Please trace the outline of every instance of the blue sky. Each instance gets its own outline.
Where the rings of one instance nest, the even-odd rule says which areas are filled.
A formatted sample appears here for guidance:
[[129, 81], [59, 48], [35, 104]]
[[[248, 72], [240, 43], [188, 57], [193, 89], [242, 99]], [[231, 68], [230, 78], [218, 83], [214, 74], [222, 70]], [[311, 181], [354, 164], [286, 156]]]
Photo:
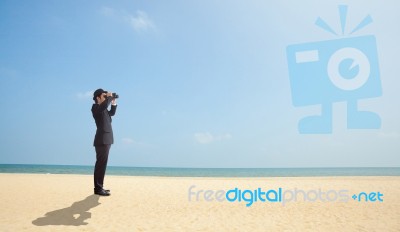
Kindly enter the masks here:
[[[177, 1], [0, 1], [0, 90], [3, 96], [3, 112], [0, 117], [0, 163], [68, 164], [93, 165], [96, 155], [92, 144], [96, 126], [90, 112], [93, 91], [100, 87], [120, 94], [117, 113], [113, 120], [115, 144], [111, 148], [109, 165], [155, 167], [309, 167], [400, 166], [400, 126], [398, 62], [400, 30], [396, 23], [400, 21], [398, 11], [400, 4], [396, 1], [332, 1], [328, 3], [319, 1]], [[314, 25], [316, 18], [321, 17], [335, 29], [341, 30], [337, 6], [341, 4], [348, 4], [348, 28], [356, 26], [368, 13], [373, 17], [373, 23], [351, 36], [372, 35], [376, 36], [383, 95], [378, 98], [360, 100], [360, 107], [378, 113], [382, 121], [382, 128], [371, 130], [347, 130], [346, 125], [346, 106], [344, 102], [334, 103], [333, 133], [325, 135], [300, 135], [296, 126], [302, 117], [319, 112], [318, 106], [293, 107], [285, 48], [292, 44], [339, 39]]]

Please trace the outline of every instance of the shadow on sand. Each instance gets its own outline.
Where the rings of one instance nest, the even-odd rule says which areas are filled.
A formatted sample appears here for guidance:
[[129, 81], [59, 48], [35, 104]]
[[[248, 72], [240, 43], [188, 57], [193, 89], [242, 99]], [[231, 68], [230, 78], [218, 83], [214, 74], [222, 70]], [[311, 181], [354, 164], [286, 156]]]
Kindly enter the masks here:
[[99, 200], [99, 195], [90, 195], [83, 200], [73, 203], [70, 207], [66, 208], [60, 209], [46, 213], [44, 217], [40, 217], [32, 221], [32, 225], [33, 224], [37, 226], [56, 225], [80, 226], [89, 224], [84, 220], [91, 218], [91, 214], [89, 210], [99, 205], [100, 205]]

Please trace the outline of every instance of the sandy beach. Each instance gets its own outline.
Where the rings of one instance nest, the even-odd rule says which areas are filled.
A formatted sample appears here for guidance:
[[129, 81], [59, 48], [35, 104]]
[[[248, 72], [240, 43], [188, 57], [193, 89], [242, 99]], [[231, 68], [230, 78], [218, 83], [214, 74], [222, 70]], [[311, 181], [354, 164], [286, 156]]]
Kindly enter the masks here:
[[[0, 174], [0, 184], [3, 190], [0, 194], [1, 203], [0, 222], [0, 231], [214, 231], [400, 231], [400, 177], [296, 177], [262, 178], [211, 178], [106, 176], [105, 184], [113, 194], [109, 197], [100, 197], [92, 193], [92, 175], [27, 174]], [[253, 202], [249, 207], [250, 191], [243, 195], [239, 203], [239, 190], [262, 191], [253, 195]], [[223, 198], [228, 190], [232, 190], [229, 196], [232, 202]], [[352, 198], [356, 193], [360, 200]], [[262, 197], [254, 201], [257, 195]], [[274, 195], [280, 191], [282, 195]]]

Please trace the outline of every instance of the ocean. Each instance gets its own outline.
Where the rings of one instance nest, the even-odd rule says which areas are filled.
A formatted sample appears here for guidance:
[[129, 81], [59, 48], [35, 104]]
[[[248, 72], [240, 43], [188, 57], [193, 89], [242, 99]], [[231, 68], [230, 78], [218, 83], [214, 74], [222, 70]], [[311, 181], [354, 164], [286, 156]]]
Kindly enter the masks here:
[[[130, 167], [108, 166], [106, 175], [135, 176], [154, 176], [177, 177], [299, 177], [322, 176], [400, 176], [400, 167], [381, 167], [359, 168], [273, 168], [173, 168], [151, 167]], [[26, 173], [49, 174], [74, 174], [93, 175], [93, 166], [65, 165], [9, 164], [0, 164], [0, 173]]]

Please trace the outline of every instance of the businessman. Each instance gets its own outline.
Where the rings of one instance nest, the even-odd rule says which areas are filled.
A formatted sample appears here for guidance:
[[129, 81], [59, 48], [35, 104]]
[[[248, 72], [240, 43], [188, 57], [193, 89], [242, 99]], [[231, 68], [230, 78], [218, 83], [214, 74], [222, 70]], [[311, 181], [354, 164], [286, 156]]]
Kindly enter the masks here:
[[[111, 92], [104, 91], [103, 89], [97, 89], [93, 95], [93, 99], [96, 103], [92, 105], [92, 114], [96, 124], [97, 129], [94, 140], [94, 145], [96, 153], [96, 161], [94, 171], [94, 194], [102, 196], [110, 196], [110, 190], [106, 190], [103, 188], [104, 178], [106, 170], [110, 147], [113, 142], [112, 118], [115, 114], [117, 106], [116, 101]], [[111, 109], [109, 110], [107, 109], [111, 103]]]

